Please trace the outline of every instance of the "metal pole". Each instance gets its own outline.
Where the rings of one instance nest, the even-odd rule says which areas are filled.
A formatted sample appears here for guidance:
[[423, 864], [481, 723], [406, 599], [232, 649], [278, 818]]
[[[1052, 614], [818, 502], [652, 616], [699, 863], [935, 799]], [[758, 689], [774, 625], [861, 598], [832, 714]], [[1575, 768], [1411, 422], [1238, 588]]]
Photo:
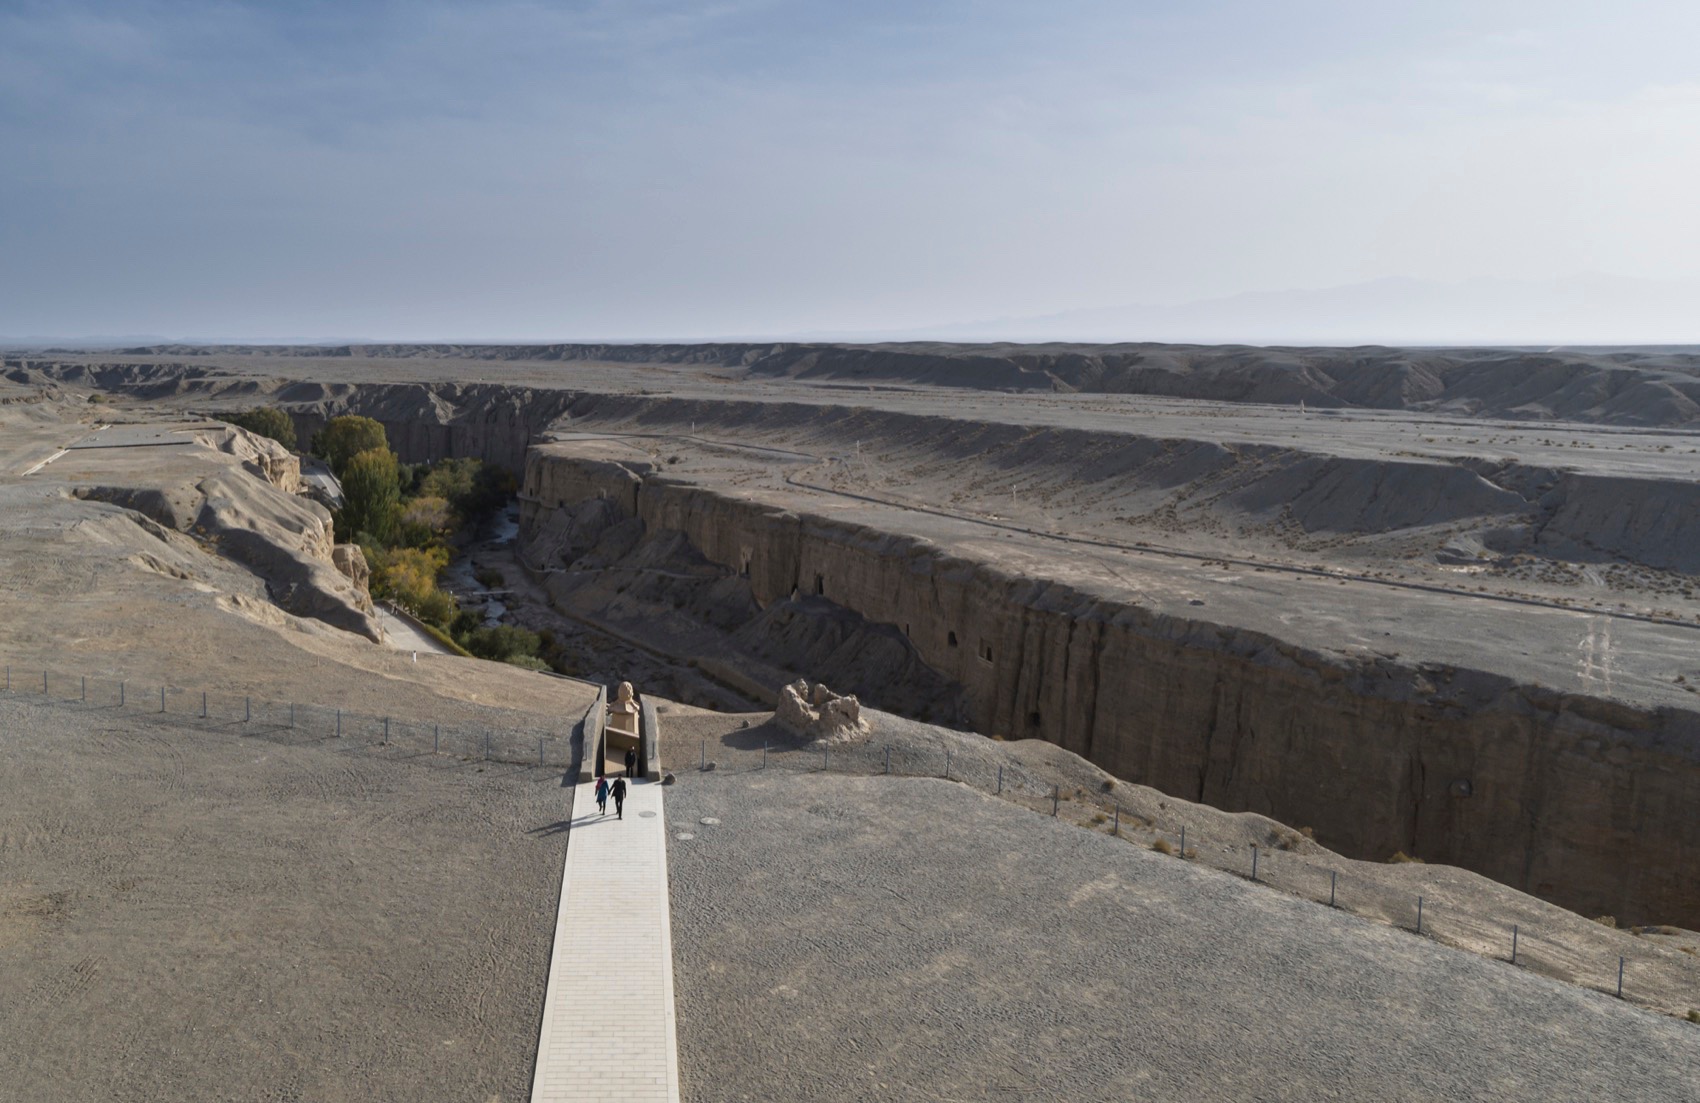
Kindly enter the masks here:
[[44, 670], [43, 673], [43, 692], [44, 696], [49, 693], [48, 684], [48, 672]]
[[762, 767], [764, 770], [767, 766], [768, 752], [768, 742], [764, 739]]
[[1060, 786], [1053, 784], [1053, 817], [1057, 817], [1060, 800]]
[[161, 703], [160, 710], [162, 714], [166, 712], [166, 687], [161, 685], [160, 696]]
[[339, 707], [336, 711], [336, 737], [340, 738], [342, 735], [342, 715]]
[[126, 683], [121, 680], [120, 683], [120, 694], [119, 707], [123, 708], [125, 704], [125, 693]]
[[1625, 962], [1625, 958], [1620, 955], [1616, 995], [1618, 999], [1623, 999], [1623, 986]]
[[390, 717], [386, 716], [384, 719], [384, 738], [387, 743], [390, 736]]
[[1181, 828], [1180, 843], [1180, 853], [1183, 860], [1186, 856], [1186, 828], [1184, 824]]
[[1115, 804], [1113, 828], [1112, 833], [1119, 836], [1119, 823], [1120, 811], [1119, 802]]
[[997, 779], [997, 793], [1001, 795], [1003, 784], [1003, 766], [1000, 764], [998, 768]]
[[829, 748], [823, 746], [823, 772], [829, 768]]
[[203, 691], [202, 700], [201, 718], [207, 718], [208, 712], [207, 695], [206, 691]]
[[247, 723], [251, 721], [251, 697], [245, 696], [245, 710], [244, 723]]
[[486, 729], [484, 744], [484, 757], [487, 761], [490, 757], [491, 739], [491, 733]]
[[86, 675], [81, 677], [81, 700], [86, 702], [86, 684], [87, 682]]
[[538, 738], [539, 754], [539, 765], [540, 767], [544, 765], [544, 736], [540, 733]]
[[1422, 934], [1423, 907], [1423, 897], [1419, 895], [1417, 903], [1417, 916], [1416, 933]]
[[1337, 883], [1337, 871], [1331, 869], [1330, 873], [1331, 879], [1330, 898], [1329, 905], [1331, 908], [1335, 907]]
[[1257, 844], [1251, 844], [1252, 857], [1251, 870], [1251, 879], [1255, 882], [1258, 878], [1258, 857], [1259, 849]]
[[706, 770], [706, 738], [703, 738], [700, 743], [699, 752], [699, 770]]
[[1513, 941], [1511, 955], [1511, 964], [1515, 965], [1517, 961], [1518, 949], [1519, 927], [1514, 924], [1513, 931]]
[[11, 693], [11, 678], [10, 667], [9, 664], [5, 667], [5, 688], [7, 693]]
[[295, 726], [295, 705], [292, 701], [289, 706], [289, 727], [293, 729]]
[[434, 739], [433, 750], [434, 754], [439, 753], [440, 747], [440, 723], [434, 723]]
[[891, 771], [890, 764], [890, 744], [884, 746], [884, 773], [889, 775]]

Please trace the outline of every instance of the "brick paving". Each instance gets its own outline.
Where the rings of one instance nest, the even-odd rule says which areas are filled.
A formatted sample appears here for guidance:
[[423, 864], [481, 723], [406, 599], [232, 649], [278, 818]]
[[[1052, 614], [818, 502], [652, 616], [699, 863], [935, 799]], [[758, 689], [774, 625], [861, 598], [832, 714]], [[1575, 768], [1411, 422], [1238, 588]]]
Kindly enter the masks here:
[[606, 817], [597, 815], [593, 782], [577, 785], [531, 1099], [536, 1103], [623, 1103], [627, 1101], [679, 1102], [679, 1091], [663, 791], [657, 783], [638, 782], [627, 795], [624, 820], [617, 820], [610, 800]]

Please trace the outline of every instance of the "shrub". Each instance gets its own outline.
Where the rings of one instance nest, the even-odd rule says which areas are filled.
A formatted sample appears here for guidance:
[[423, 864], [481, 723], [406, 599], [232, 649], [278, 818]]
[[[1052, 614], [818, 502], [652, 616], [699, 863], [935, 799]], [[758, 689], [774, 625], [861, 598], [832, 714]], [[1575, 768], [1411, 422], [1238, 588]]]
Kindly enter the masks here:
[[457, 614], [457, 606], [453, 597], [439, 589], [433, 589], [419, 603], [416, 612], [420, 619], [440, 628], [446, 627]]
[[[401, 508], [400, 519], [404, 542], [414, 546], [422, 546], [432, 539], [446, 536], [452, 533], [456, 526], [456, 519], [448, 500], [439, 497], [423, 496], [408, 500]], [[417, 540], [408, 538], [417, 535]]]
[[[313, 437], [311, 451], [326, 460], [340, 480], [344, 476], [344, 472], [350, 462], [361, 453], [377, 450], [388, 451], [387, 436], [381, 424], [370, 418], [351, 415], [335, 417]], [[391, 471], [392, 478], [399, 478], [399, 471]]]
[[1416, 864], [1425, 864], [1422, 858], [1405, 854], [1402, 850], [1396, 852], [1387, 860], [1389, 864], [1409, 863]]
[[1152, 845], [1151, 849], [1157, 852], [1167, 855], [1173, 855], [1175, 852], [1175, 847], [1165, 839], [1159, 837]]
[[1593, 921], [1605, 927], [1615, 929], [1617, 926], [1617, 922], [1614, 916], [1606, 915], [1594, 917]]
[[475, 574], [476, 580], [482, 585], [490, 589], [498, 589], [506, 587], [505, 578], [501, 571], [491, 568], [481, 568]]
[[257, 435], [271, 439], [291, 450], [296, 449], [297, 439], [293, 422], [283, 411], [274, 407], [261, 407], [244, 412], [230, 419], [230, 423]]
[[[373, 596], [392, 600], [425, 619], [438, 623], [423, 613], [433, 594], [438, 594], [436, 579], [449, 560], [447, 549], [439, 548], [417, 549], [413, 548], [383, 549], [362, 544], [362, 548], [372, 572], [370, 585]], [[450, 598], [451, 608], [444, 623], [455, 617]], [[441, 605], [430, 605], [433, 613], [441, 612]]]
[[386, 449], [372, 449], [360, 453], [348, 460], [340, 476], [345, 502], [337, 514], [337, 529], [341, 534], [368, 533], [378, 544], [387, 545], [394, 539], [400, 514], [400, 496], [395, 455]]
[[1700, 1023], [1700, 1009], [1691, 1009], [1686, 1016], [1686, 1020], [1691, 1023]]
[[539, 644], [538, 635], [528, 630], [508, 625], [478, 628], [467, 634], [461, 641], [468, 651], [481, 658], [510, 662], [516, 658], [535, 658]]

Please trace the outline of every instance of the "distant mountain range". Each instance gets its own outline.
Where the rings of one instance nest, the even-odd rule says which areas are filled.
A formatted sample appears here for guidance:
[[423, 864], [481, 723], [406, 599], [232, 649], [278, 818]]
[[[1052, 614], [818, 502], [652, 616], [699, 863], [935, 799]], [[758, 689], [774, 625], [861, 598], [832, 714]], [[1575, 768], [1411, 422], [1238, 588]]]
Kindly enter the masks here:
[[1137, 341], [1223, 344], [1451, 346], [1504, 344], [1510, 346], [1700, 344], [1700, 282], [1655, 281], [1590, 274], [1543, 281], [1518, 281], [1482, 278], [1450, 283], [1396, 277], [1321, 289], [1257, 292], [1168, 306], [1132, 305], [929, 327], [906, 336], [970, 341]]

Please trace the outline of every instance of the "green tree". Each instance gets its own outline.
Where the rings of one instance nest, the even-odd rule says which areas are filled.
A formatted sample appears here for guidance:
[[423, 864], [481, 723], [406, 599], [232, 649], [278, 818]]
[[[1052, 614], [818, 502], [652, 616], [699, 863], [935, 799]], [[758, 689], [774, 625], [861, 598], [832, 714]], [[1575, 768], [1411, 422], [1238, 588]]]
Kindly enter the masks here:
[[386, 449], [378, 448], [359, 452], [349, 459], [339, 477], [343, 488], [344, 504], [337, 516], [337, 528], [342, 539], [351, 539], [362, 532], [381, 545], [387, 546], [394, 540], [401, 511], [396, 456]]
[[253, 433], [273, 440], [293, 451], [296, 447], [297, 439], [293, 422], [286, 413], [276, 407], [261, 407], [244, 412], [230, 419], [230, 423]]
[[[388, 451], [387, 437], [383, 426], [373, 419], [355, 415], [345, 415], [331, 419], [324, 428], [314, 435], [312, 442], [312, 452], [326, 460], [339, 479], [346, 479], [345, 471], [355, 456], [370, 451]], [[392, 455], [391, 462], [391, 481], [398, 481], [399, 471]]]

